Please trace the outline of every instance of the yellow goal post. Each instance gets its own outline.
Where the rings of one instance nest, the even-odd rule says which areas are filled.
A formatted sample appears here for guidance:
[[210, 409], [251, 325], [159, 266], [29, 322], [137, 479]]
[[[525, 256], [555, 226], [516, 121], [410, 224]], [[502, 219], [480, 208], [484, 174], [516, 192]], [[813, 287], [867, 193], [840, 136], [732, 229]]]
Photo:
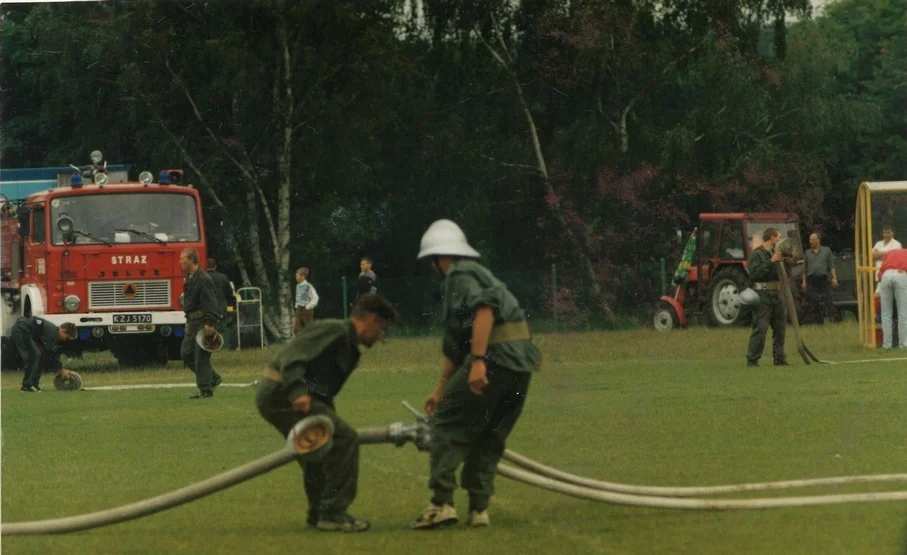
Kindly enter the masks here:
[[907, 230], [907, 181], [894, 181], [890, 182], [864, 182], [859, 185], [854, 225], [855, 229], [855, 263], [856, 267], [859, 332], [861, 344], [867, 347], [874, 347], [878, 346], [877, 331], [881, 326], [875, 322], [877, 316], [874, 299], [876, 288], [876, 267], [872, 257], [872, 251], [874, 243], [874, 230], [880, 233], [883, 222], [896, 227], [894, 229]]

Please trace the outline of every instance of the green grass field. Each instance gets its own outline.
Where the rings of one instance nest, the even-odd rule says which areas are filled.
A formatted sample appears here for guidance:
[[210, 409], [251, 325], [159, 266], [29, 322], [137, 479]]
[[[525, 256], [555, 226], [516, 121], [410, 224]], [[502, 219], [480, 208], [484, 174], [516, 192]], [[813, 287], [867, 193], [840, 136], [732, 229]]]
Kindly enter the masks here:
[[[905, 441], [907, 361], [807, 366], [798, 358], [789, 329], [789, 368], [774, 368], [769, 357], [758, 370], [743, 367], [748, 330], [696, 329], [660, 334], [649, 330], [538, 336], [547, 363], [533, 381], [526, 410], [508, 444], [511, 449], [567, 471], [608, 481], [650, 485], [709, 485], [845, 475], [907, 472], [907, 445]], [[427, 455], [408, 446], [363, 446], [358, 497], [350, 512], [372, 522], [372, 531], [356, 535], [322, 533], [304, 528], [306, 504], [298, 468], [295, 463], [210, 497], [142, 519], [74, 534], [2, 538], [3, 553], [412, 553], [902, 553], [907, 542], [907, 501], [727, 512], [633, 508], [579, 500], [498, 478], [490, 529], [470, 530], [462, 526], [431, 532], [411, 532], [409, 524], [427, 501]], [[155, 496], [206, 478], [281, 448], [282, 440], [254, 411], [252, 388], [220, 388], [213, 400], [188, 401], [192, 389], [58, 392], [45, 374], [43, 395], [19, 393], [20, 372], [2, 373], [2, 520], [10, 522], [56, 518], [111, 508]], [[359, 428], [412, 420], [399, 403], [405, 399], [419, 406], [437, 381], [439, 340], [395, 338], [370, 350], [338, 399], [338, 411]], [[191, 374], [174, 364], [156, 371], [118, 372], [107, 354], [71, 361], [87, 387], [118, 384], [191, 382]], [[806, 342], [818, 357], [836, 361], [894, 358], [859, 347], [854, 323], [803, 329]], [[249, 383], [258, 376], [270, 353], [216, 353], [215, 365], [228, 383]], [[906, 483], [786, 490], [772, 496], [907, 489]], [[461, 490], [456, 499], [463, 518], [465, 495]]]

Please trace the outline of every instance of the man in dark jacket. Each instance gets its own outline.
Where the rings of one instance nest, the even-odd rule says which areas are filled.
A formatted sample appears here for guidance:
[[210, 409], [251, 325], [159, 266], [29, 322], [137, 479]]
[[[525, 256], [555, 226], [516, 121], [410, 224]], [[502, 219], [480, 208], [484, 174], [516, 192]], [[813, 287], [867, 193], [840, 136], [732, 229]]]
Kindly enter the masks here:
[[358, 277], [357, 288], [357, 298], [369, 293], [377, 293], [378, 279], [372, 268], [373, 264], [373, 260], [367, 256], [361, 259], [360, 264], [360, 273]]
[[781, 233], [777, 228], [769, 227], [763, 232], [763, 244], [751, 252], [748, 261], [748, 271], [753, 284], [753, 289], [759, 294], [760, 302], [752, 307], [753, 315], [752, 332], [749, 340], [746, 358], [748, 367], [757, 367], [763, 352], [769, 326], [772, 328], [772, 352], [775, 366], [788, 366], [785, 351], [786, 314], [781, 294], [778, 264], [782, 263], [783, 255], [774, 248], [781, 240]]
[[9, 338], [15, 346], [21, 359], [24, 371], [21, 392], [42, 392], [39, 383], [43, 360], [45, 367], [67, 376], [69, 371], [63, 368], [59, 358], [61, 344], [75, 338], [77, 334], [76, 326], [70, 322], [63, 323], [58, 327], [51, 322], [40, 317], [32, 316], [19, 318], [10, 330]]
[[349, 320], [326, 319], [313, 322], [301, 330], [275, 358], [264, 372], [256, 397], [256, 405], [261, 415], [286, 438], [295, 424], [308, 415], [325, 415], [332, 421], [334, 428], [331, 448], [320, 462], [300, 462], [304, 475], [304, 488], [309, 502], [308, 525], [326, 531], [362, 532], [369, 528], [369, 522], [349, 515], [346, 511], [355, 498], [358, 478], [358, 447], [356, 431], [336, 414], [334, 399], [357, 365], [360, 357], [358, 345], [373, 346], [388, 323], [397, 319], [396, 309], [385, 299], [378, 294], [366, 294], [359, 298]]
[[221, 377], [211, 365], [211, 353], [197, 345], [196, 336], [204, 326], [206, 337], [213, 337], [216, 333], [216, 326], [221, 317], [220, 309], [214, 284], [210, 277], [199, 265], [199, 254], [196, 248], [185, 248], [180, 255], [179, 262], [182, 270], [187, 276], [184, 282], [183, 305], [187, 322], [181, 348], [181, 357], [186, 367], [195, 373], [199, 392], [191, 396], [190, 399], [209, 398], [213, 396], [213, 391], [222, 381]]
[[228, 340], [228, 330], [232, 332], [233, 324], [235, 321], [235, 312], [228, 309], [235, 309], [235, 296], [232, 283], [226, 275], [217, 271], [217, 265], [216, 260], [212, 258], [208, 258], [206, 264], [207, 272], [214, 285], [217, 296], [218, 303], [221, 311], [221, 317], [216, 326], [217, 331], [224, 334], [224, 341], [232, 346], [234, 343], [232, 337]]

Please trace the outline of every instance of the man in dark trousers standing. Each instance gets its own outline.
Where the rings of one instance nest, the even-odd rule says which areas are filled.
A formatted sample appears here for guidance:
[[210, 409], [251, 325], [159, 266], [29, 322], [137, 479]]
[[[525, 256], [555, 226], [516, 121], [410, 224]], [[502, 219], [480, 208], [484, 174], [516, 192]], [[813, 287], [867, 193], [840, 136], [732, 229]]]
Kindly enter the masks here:
[[204, 327], [206, 337], [213, 337], [216, 333], [216, 325], [220, 318], [220, 309], [214, 284], [210, 276], [199, 265], [200, 256], [196, 248], [186, 248], [180, 253], [179, 263], [182, 270], [187, 276], [184, 282], [183, 303], [187, 323], [183, 340], [181, 344], [181, 357], [185, 366], [195, 373], [199, 392], [191, 396], [190, 399], [209, 398], [213, 396], [213, 390], [222, 382], [222, 378], [211, 365], [211, 352], [200, 347], [196, 341], [196, 334]]
[[76, 326], [70, 322], [63, 323], [58, 327], [48, 320], [34, 316], [20, 318], [15, 322], [10, 331], [9, 338], [15, 346], [21, 359], [24, 371], [21, 392], [42, 392], [39, 384], [43, 361], [45, 368], [51, 368], [64, 376], [68, 375], [69, 371], [63, 367], [59, 359], [59, 347], [65, 342], [75, 338], [77, 334]]
[[[212, 258], [208, 258], [206, 264], [207, 272], [214, 284], [216, 294], [221, 313], [221, 317], [216, 326], [217, 331], [225, 335], [223, 341], [228, 342], [226, 335], [228, 328], [232, 330], [233, 325], [235, 318], [235, 312], [228, 312], [228, 308], [235, 308], [235, 299], [233, 286], [228, 277], [217, 271], [217, 265], [216, 260]], [[232, 336], [229, 343], [232, 345]]]
[[347, 514], [347, 510], [355, 498], [358, 478], [358, 447], [356, 431], [337, 415], [334, 400], [360, 359], [359, 344], [371, 348], [389, 322], [397, 319], [396, 309], [385, 299], [378, 294], [365, 294], [357, 300], [349, 320], [326, 319], [313, 322], [301, 330], [275, 358], [264, 372], [256, 397], [256, 405], [261, 415], [286, 438], [297, 422], [310, 415], [326, 415], [334, 425], [333, 445], [321, 461], [316, 463], [300, 461], [304, 475], [304, 487], [309, 503], [307, 525], [326, 531], [359, 532], [368, 530], [370, 523]]
[[748, 367], [757, 367], [764, 350], [768, 327], [772, 328], [772, 347], [774, 366], [788, 366], [785, 351], [786, 314], [781, 295], [778, 263], [782, 263], [783, 255], [774, 248], [781, 240], [781, 233], [777, 228], [769, 227], [763, 233], [763, 243], [749, 254], [748, 271], [753, 284], [752, 288], [758, 293], [761, 302], [752, 306], [753, 314], [752, 332], [749, 340], [746, 358]]
[[809, 248], [805, 253], [805, 270], [802, 276], [801, 289], [807, 295], [808, 307], [806, 322], [812, 323], [823, 324], [826, 316], [832, 321], [836, 320], [836, 311], [833, 298], [832, 287], [838, 287], [838, 282], [834, 265], [833, 255], [829, 247], [821, 245], [821, 239], [819, 233], [812, 233], [809, 238]]

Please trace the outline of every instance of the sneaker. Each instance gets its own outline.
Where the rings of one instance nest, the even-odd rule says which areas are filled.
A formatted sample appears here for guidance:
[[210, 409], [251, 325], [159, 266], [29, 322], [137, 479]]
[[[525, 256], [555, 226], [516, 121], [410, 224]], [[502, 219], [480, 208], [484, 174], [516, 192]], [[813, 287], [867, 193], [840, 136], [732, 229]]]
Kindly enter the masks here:
[[213, 397], [213, 393], [211, 390], [205, 389], [206, 390], [201, 390], [197, 393], [189, 397], [189, 399], [194, 399], [209, 398]]
[[33, 393], [37, 392], [39, 393], [42, 391], [32, 386], [24, 386], [19, 390], [22, 392], [28, 392]]
[[212, 392], [217, 387], [223, 383], [223, 378], [219, 375], [217, 375], [212, 381], [211, 388]]
[[748, 361], [746, 365], [748, 367], [759, 367], [759, 366], [758, 362], [752, 361]]
[[364, 532], [370, 528], [370, 522], [358, 519], [348, 514], [322, 514], [317, 523], [317, 528], [322, 531], [357, 532]]
[[471, 527], [486, 527], [490, 526], [490, 521], [489, 514], [487, 509], [481, 511], [473, 510], [470, 511], [469, 516], [467, 520], [467, 525]]
[[43, 392], [43, 389], [38, 385], [32, 386], [32, 388], [37, 392]]
[[412, 529], [431, 529], [440, 526], [452, 525], [458, 523], [458, 516], [454, 507], [450, 504], [438, 505], [431, 503], [424, 509], [422, 513], [412, 524]]
[[790, 366], [788, 362], [784, 361], [774, 362], [774, 366]]

